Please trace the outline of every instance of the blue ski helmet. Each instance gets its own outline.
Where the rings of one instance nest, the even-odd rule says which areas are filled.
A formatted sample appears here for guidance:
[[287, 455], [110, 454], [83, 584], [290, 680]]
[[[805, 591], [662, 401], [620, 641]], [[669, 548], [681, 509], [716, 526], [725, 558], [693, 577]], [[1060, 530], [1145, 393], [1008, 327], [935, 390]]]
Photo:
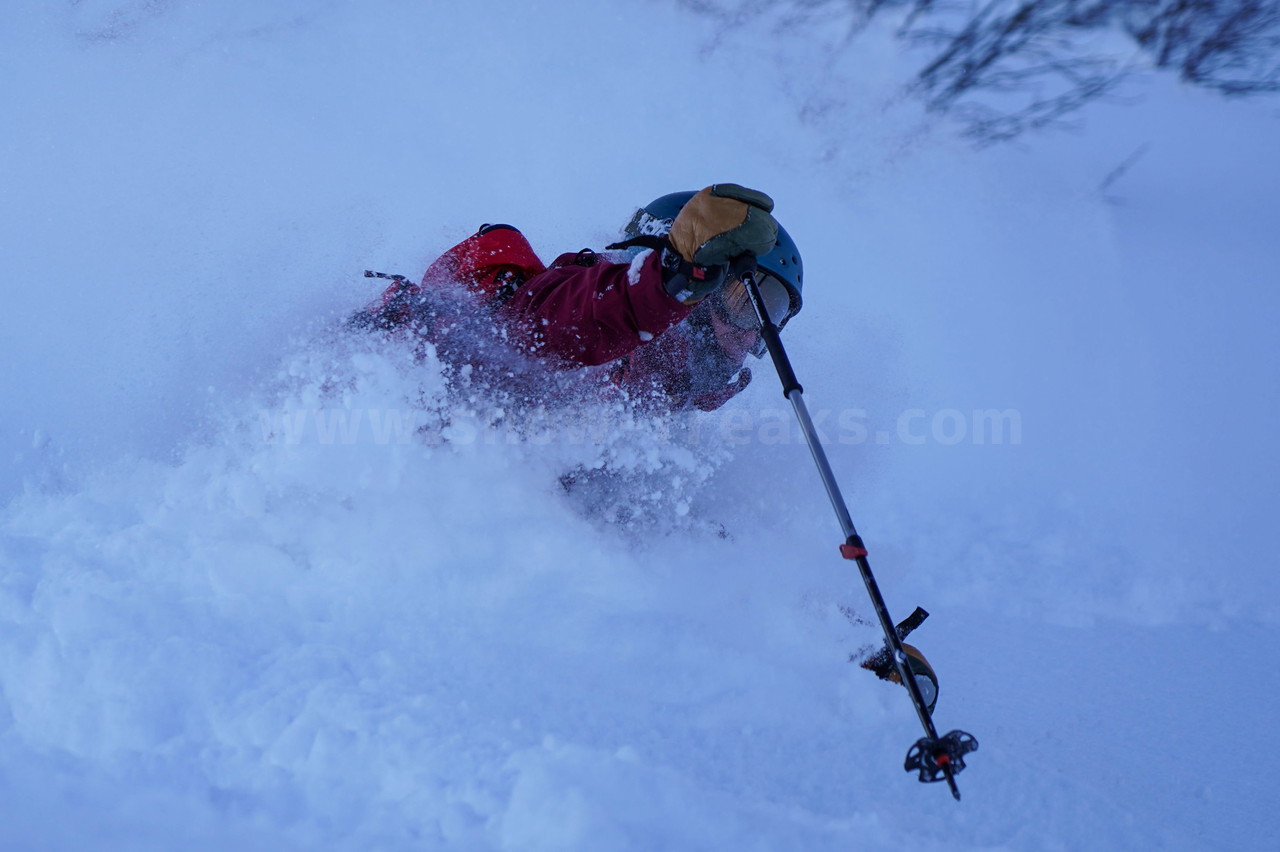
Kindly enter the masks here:
[[[802, 302], [803, 263], [798, 248], [785, 229], [779, 223], [777, 241], [771, 251], [757, 258], [758, 267], [777, 278], [786, 288], [790, 296], [790, 306], [785, 316], [776, 324], [780, 328], [801, 310]], [[639, 236], [667, 236], [676, 217], [684, 205], [697, 193], [690, 191], [684, 191], [667, 194], [656, 199], [636, 211], [624, 229], [624, 240]]]

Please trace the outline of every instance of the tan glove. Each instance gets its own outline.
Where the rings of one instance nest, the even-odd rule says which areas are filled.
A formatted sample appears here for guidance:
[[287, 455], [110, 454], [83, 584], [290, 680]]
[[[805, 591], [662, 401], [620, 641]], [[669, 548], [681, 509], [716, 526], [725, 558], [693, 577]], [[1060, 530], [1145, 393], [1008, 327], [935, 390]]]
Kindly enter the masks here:
[[730, 183], [712, 185], [702, 190], [687, 202], [673, 222], [669, 237], [672, 246], [683, 259], [697, 265], [707, 267], [726, 264], [742, 254], [763, 255], [773, 249], [777, 238], [777, 223], [770, 214], [774, 206], [773, 200], [764, 193]]
[[684, 206], [674, 220], [668, 238], [672, 249], [663, 251], [663, 281], [668, 293], [686, 305], [693, 305], [721, 287], [726, 280], [730, 261], [743, 255], [759, 256], [770, 252], [776, 243], [778, 227], [771, 214], [774, 204], [769, 195], [735, 184], [715, 184], [695, 194]]

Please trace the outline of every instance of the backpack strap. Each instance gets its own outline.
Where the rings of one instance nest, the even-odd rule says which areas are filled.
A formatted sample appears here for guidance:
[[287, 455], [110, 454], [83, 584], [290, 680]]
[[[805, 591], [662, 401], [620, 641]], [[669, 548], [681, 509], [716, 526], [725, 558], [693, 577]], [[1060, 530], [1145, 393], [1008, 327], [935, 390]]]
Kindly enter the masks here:
[[666, 236], [646, 235], [641, 235], [607, 245], [605, 250], [622, 250], [636, 247], [640, 247], [658, 250], [666, 248], [670, 248], [671, 244]]

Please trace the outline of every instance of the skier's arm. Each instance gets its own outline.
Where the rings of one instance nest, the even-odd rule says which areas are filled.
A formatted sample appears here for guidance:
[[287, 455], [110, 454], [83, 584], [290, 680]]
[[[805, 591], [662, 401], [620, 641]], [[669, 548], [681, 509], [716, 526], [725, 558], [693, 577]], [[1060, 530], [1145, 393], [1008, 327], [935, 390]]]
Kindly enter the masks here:
[[667, 293], [657, 252], [652, 252], [630, 265], [599, 261], [590, 266], [569, 265], [553, 268], [526, 281], [504, 307], [532, 351], [578, 365], [594, 365], [613, 361], [661, 334], [684, 318], [691, 309]]

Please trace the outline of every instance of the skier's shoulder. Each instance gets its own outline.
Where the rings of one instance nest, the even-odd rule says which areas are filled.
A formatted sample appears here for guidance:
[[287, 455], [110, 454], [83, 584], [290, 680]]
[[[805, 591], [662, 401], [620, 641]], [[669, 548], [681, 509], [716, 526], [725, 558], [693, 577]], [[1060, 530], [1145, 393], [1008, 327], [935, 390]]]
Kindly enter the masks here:
[[424, 275], [423, 286], [435, 281], [449, 281], [461, 284], [485, 301], [504, 298], [514, 286], [545, 271], [546, 267], [523, 233], [514, 226], [505, 224], [484, 224], [474, 233], [445, 252], [433, 262]]

